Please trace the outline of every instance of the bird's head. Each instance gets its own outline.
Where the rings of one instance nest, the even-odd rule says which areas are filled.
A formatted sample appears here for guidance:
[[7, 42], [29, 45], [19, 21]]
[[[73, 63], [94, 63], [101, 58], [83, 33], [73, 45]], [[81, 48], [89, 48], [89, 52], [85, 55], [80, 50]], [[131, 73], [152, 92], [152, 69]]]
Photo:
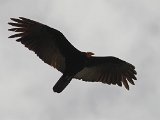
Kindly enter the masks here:
[[95, 54], [92, 52], [85, 52], [86, 57], [88, 57], [88, 58], [92, 56], [93, 55]]

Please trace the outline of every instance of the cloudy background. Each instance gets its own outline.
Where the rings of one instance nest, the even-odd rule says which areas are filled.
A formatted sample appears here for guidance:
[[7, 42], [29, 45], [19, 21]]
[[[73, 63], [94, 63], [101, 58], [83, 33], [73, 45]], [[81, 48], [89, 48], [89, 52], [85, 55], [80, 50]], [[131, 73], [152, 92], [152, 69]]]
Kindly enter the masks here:
[[[160, 81], [159, 77], [160, 73], [160, 53], [160, 0], [94, 0], [14, 0], [0, 0], [0, 120], [142, 120], [159, 120], [160, 118]], [[109, 55], [116, 56], [129, 62], [135, 65], [138, 73], [137, 78], [136, 85], [131, 87], [130, 91], [127, 91], [123, 88], [115, 86], [110, 86], [99, 83], [88, 83], [74, 79], [66, 89], [60, 94], [53, 93], [52, 88], [61, 75], [61, 73], [44, 63], [32, 52], [27, 49], [22, 45], [18, 43], [13, 39], [8, 39], [8, 36], [12, 33], [7, 31], [9, 27], [8, 23], [10, 17], [18, 17], [20, 16], [25, 17], [44, 23], [61, 31], [75, 47], [83, 51], [92, 51], [97, 55]]]

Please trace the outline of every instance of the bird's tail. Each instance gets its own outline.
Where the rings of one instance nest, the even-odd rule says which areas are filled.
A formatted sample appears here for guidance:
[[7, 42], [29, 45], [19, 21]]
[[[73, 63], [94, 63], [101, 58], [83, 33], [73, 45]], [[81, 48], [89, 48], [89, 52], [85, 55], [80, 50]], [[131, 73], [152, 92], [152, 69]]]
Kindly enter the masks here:
[[72, 78], [72, 76], [70, 76], [62, 75], [61, 77], [54, 86], [53, 89], [53, 91], [58, 93], [62, 92], [65, 88], [70, 82]]

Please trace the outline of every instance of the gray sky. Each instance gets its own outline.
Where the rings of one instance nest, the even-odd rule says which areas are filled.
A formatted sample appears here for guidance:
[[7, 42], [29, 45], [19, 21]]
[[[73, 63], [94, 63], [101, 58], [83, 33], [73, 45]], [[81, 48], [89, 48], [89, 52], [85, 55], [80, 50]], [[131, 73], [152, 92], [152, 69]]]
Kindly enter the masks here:
[[[160, 0], [154, 0], [80, 0], [21, 0], [0, 0], [0, 13], [1, 17], [0, 22], [0, 99], [0, 120], [98, 120], [152, 120], [160, 120], [160, 89], [159, 85], [160, 83], [159, 76], [160, 72], [159, 68], [160, 54], [159, 55], [160, 47]], [[8, 37], [11, 33], [6, 30], [9, 28], [8, 22], [10, 17], [18, 17], [20, 16], [25, 17], [44, 23], [61, 31], [75, 47], [83, 51], [92, 51], [98, 55], [110, 55], [118, 57], [127, 61], [135, 65], [138, 73], [136, 85], [131, 87], [130, 91], [126, 91], [125, 88], [121, 88], [116, 86], [110, 86], [99, 83], [88, 83], [73, 79], [67, 88], [60, 94], [53, 93], [52, 88], [61, 75], [61, 73], [44, 63], [32, 52], [27, 49], [22, 45], [18, 43], [13, 39], [8, 39]]]

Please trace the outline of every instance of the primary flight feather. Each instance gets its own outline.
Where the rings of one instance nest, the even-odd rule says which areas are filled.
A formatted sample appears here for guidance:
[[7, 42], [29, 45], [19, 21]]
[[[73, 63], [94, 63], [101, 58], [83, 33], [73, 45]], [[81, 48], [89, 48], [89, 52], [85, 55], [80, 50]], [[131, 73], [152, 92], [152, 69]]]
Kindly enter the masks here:
[[135, 67], [131, 64], [118, 58], [110, 56], [106, 57], [101, 57], [91, 56], [95, 54], [91, 52], [82, 52], [75, 48], [66, 38], [61, 32], [55, 29], [43, 24], [23, 17], [19, 17], [18, 19], [16, 18], [11, 18], [12, 22], [7, 23], [10, 25], [15, 27], [8, 30], [11, 31], [18, 32], [15, 34], [10, 36], [9, 38], [17, 38], [16, 41], [21, 43], [30, 50], [34, 51], [36, 55], [46, 63], [55, 68], [63, 74], [53, 88], [53, 91], [58, 93], [62, 92], [72, 79], [72, 78], [81, 79], [84, 81], [93, 82], [100, 82], [108, 84], [112, 84], [120, 86], [124, 85], [126, 89], [130, 90], [129, 89], [129, 87], [128, 82], [134, 85], [134, 80], [136, 80], [135, 74], [136, 75], [137, 74], [135, 70]]

